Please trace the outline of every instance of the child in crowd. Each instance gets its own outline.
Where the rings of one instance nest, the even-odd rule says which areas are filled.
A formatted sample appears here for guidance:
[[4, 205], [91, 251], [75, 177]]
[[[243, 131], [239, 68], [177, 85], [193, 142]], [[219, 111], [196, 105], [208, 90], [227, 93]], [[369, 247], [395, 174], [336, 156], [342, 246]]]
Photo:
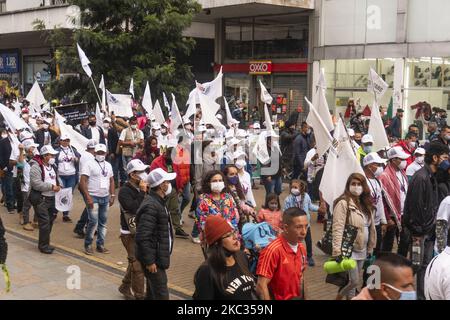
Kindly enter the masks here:
[[258, 223], [262, 222], [266, 222], [273, 228], [277, 235], [281, 232], [282, 214], [281, 207], [278, 195], [274, 193], [271, 193], [267, 195], [264, 206], [259, 212], [257, 216], [257, 221]]
[[307, 192], [306, 182], [295, 179], [291, 181], [290, 188], [290, 192], [289, 196], [285, 200], [284, 211], [292, 207], [297, 207], [305, 211], [307, 215], [308, 219], [309, 225], [307, 233], [305, 240], [307, 248], [308, 265], [312, 267], [316, 264], [313, 259], [312, 246], [312, 240], [310, 224], [311, 219], [310, 215], [310, 211], [318, 211], [319, 207], [313, 204], [310, 197]]

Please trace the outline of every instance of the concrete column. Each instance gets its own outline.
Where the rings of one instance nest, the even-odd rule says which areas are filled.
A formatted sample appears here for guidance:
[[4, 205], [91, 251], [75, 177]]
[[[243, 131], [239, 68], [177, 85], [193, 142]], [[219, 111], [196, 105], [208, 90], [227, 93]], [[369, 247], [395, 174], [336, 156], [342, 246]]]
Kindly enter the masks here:
[[408, 0], [397, 0], [398, 5], [397, 12], [397, 27], [396, 42], [399, 43], [406, 43], [407, 39], [407, 14], [409, 2]]

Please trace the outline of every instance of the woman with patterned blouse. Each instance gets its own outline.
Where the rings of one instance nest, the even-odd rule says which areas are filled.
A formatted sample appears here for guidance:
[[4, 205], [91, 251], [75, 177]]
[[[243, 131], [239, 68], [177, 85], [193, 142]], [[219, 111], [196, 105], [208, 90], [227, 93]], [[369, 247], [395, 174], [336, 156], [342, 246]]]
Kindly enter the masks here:
[[199, 226], [199, 230], [204, 231], [204, 226], [207, 215], [219, 215], [225, 219], [236, 231], [238, 230], [239, 214], [236, 204], [232, 196], [225, 187], [225, 178], [222, 172], [217, 170], [207, 172], [202, 181], [202, 193], [199, 197], [198, 205], [196, 211], [196, 222]]

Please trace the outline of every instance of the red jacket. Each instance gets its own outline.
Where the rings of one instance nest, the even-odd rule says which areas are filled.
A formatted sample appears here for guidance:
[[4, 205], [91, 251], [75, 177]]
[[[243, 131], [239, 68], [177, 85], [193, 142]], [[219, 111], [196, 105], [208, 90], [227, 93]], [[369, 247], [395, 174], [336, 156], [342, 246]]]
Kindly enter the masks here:
[[415, 149], [410, 150], [410, 148], [407, 144], [405, 140], [402, 140], [395, 145], [396, 146], [400, 146], [403, 150], [405, 152], [409, 155], [410, 155], [410, 157], [406, 159], [407, 163], [407, 167], [408, 166], [412, 163], [413, 163], [415, 159], [414, 154]]
[[[172, 165], [173, 169], [173, 172], [177, 173], [176, 179], [176, 183], [177, 191], [182, 191], [182, 190], [188, 181], [189, 183], [190, 176], [189, 165], [187, 165], [187, 173], [186, 170], [186, 165], [182, 163], [180, 164], [179, 165], [175, 158]], [[151, 171], [157, 168], [161, 168], [167, 172], [168, 171], [166, 161], [164, 157], [164, 155], [161, 155], [154, 159], [150, 166], [150, 171]]]

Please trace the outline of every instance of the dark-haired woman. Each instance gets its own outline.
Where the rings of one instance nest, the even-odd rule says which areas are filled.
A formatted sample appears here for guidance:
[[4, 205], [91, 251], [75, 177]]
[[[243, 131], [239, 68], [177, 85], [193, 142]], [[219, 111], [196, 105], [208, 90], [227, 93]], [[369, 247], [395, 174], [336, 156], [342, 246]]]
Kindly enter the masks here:
[[150, 166], [154, 159], [160, 155], [160, 150], [158, 147], [158, 141], [156, 137], [152, 136], [151, 136], [146, 139], [144, 144], [144, 148], [139, 150], [136, 154], [134, 158], [134, 159], [138, 159], [142, 161], [143, 163]]
[[371, 193], [365, 177], [358, 173], [354, 173], [348, 178], [344, 193], [336, 200], [334, 205], [332, 230], [333, 238], [332, 242], [333, 252], [333, 258], [337, 258], [342, 256], [341, 248], [342, 244], [344, 230], [348, 216], [348, 224], [357, 227], [357, 234], [351, 258], [357, 262], [357, 267], [349, 271], [349, 283], [339, 291], [336, 299], [339, 300], [346, 296], [350, 299], [355, 296], [355, 290], [360, 283], [360, 276], [364, 262], [368, 255], [371, 255], [376, 244], [376, 231], [373, 219], [374, 213], [374, 209], [371, 198]]
[[208, 245], [208, 258], [199, 268], [196, 273], [194, 278], [195, 290], [193, 297], [194, 300], [250, 300], [254, 299], [255, 282], [253, 277], [249, 270], [246, 256], [240, 249], [240, 243], [235, 232], [226, 220], [219, 216], [209, 216], [205, 222], [205, 238]]
[[202, 193], [199, 197], [198, 205], [196, 211], [196, 219], [200, 230], [204, 231], [204, 226], [206, 218], [211, 215], [217, 215], [222, 217], [230, 223], [235, 230], [238, 230], [239, 215], [237, 207], [232, 195], [227, 190], [225, 187], [225, 177], [221, 171], [215, 170], [213, 171], [207, 172], [202, 181]]

